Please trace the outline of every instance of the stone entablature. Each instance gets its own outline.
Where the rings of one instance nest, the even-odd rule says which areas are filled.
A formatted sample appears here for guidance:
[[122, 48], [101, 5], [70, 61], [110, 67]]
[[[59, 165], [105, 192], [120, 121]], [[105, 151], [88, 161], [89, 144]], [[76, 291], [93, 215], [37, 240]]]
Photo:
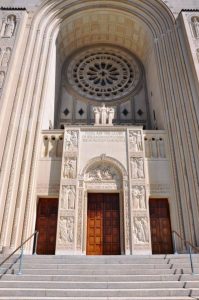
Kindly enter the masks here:
[[[48, 131], [42, 133], [42, 142], [40, 162], [40, 171], [45, 164], [52, 163], [56, 158], [55, 154], [59, 148], [60, 139], [63, 143], [62, 162], [58, 173], [55, 174], [55, 170], [51, 171], [57, 177], [56, 182], [60, 181], [59, 198], [59, 208], [57, 237], [56, 254], [85, 254], [87, 214], [87, 196], [89, 192], [117, 192], [120, 196], [120, 204], [122, 208], [121, 231], [125, 233], [122, 238], [121, 253], [126, 254], [146, 254], [151, 253], [149, 212], [148, 200], [151, 194], [160, 197], [169, 197], [170, 193], [169, 171], [167, 143], [167, 135], [165, 131], [143, 131], [142, 127], [129, 127], [113, 126], [109, 127], [100, 125], [101, 126], [65, 127], [64, 132]], [[163, 168], [167, 171], [162, 171], [162, 177], [156, 174], [159, 167]], [[41, 190], [40, 178], [38, 174], [38, 194]], [[49, 191], [51, 191], [50, 186], [49, 182]]]

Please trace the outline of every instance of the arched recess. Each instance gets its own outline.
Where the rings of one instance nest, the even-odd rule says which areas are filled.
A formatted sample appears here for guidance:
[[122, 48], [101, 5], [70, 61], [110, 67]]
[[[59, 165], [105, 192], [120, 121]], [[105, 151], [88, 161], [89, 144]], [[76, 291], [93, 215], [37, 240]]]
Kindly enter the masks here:
[[86, 165], [82, 170], [79, 177], [79, 195], [82, 197], [79, 197], [79, 208], [83, 208], [84, 214], [78, 213], [78, 217], [77, 228], [78, 228], [76, 240], [77, 242], [76, 246], [76, 250], [81, 254], [86, 253], [87, 235], [87, 220], [88, 198], [88, 193], [116, 193], [119, 195], [120, 217], [120, 240], [121, 254], [132, 254], [131, 243], [131, 234], [130, 232], [131, 216], [128, 198], [128, 187], [129, 185], [127, 172], [125, 168], [119, 161], [114, 158], [104, 155], [100, 155], [102, 156], [92, 158]]
[[[82, 11], [101, 8], [115, 10], [129, 15], [134, 19], [140, 20], [145, 31], [149, 33], [152, 49], [147, 58], [152, 57], [151, 62], [152, 67], [147, 70], [152, 70], [155, 64], [156, 76], [160, 87], [155, 100], [162, 111], [163, 128], [168, 131], [174, 192], [172, 196], [176, 204], [179, 221], [174, 227], [197, 246], [199, 242], [198, 238], [199, 224], [195, 221], [199, 219], [197, 198], [198, 192], [198, 176], [199, 168], [197, 158], [198, 139], [196, 129], [198, 119], [194, 105], [196, 98], [195, 87], [190, 85], [187, 69], [185, 64], [178, 32], [173, 16], [166, 5], [161, 0], [138, 0], [131, 2], [125, 0], [121, 1], [87, 1], [75, 0], [68, 2], [61, 0], [57, 1], [44, 1], [38, 9], [33, 18], [31, 28], [28, 28], [29, 32], [24, 41], [27, 47], [21, 72], [18, 80], [20, 84], [15, 100], [24, 104], [27, 110], [21, 117], [17, 115], [17, 111], [13, 113], [10, 124], [15, 120], [20, 125], [12, 131], [16, 139], [16, 143], [20, 150], [11, 156], [8, 151], [4, 154], [3, 159], [5, 163], [13, 162], [10, 171], [6, 173], [3, 168], [2, 204], [4, 210], [12, 212], [4, 217], [2, 221], [7, 229], [1, 240], [1, 244], [14, 247], [19, 244], [21, 238], [25, 239], [33, 232], [34, 222], [29, 222], [31, 214], [35, 207], [35, 192], [36, 164], [39, 148], [40, 134], [45, 106], [45, 101], [52, 104], [50, 95], [55, 95], [55, 73], [57, 77], [60, 69], [55, 72], [56, 50], [56, 40], [61, 27], [65, 19]], [[9, 148], [13, 147], [9, 135], [6, 142]], [[28, 124], [25, 131], [21, 132], [21, 124]], [[12, 182], [8, 185], [8, 179], [12, 171]], [[19, 179], [17, 170], [24, 170]], [[50, 83], [54, 90], [49, 93]], [[51, 75], [54, 68], [54, 83]], [[153, 88], [153, 83], [148, 85]], [[9, 128], [4, 128], [6, 133]], [[14, 213], [12, 207], [16, 207]], [[4, 191], [10, 190], [8, 194]]]

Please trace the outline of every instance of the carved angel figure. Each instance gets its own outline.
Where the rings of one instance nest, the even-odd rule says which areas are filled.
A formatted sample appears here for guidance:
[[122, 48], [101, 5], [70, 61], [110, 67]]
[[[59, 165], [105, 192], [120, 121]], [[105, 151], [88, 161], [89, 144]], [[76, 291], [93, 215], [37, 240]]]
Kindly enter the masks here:
[[16, 24], [16, 17], [14, 15], [10, 15], [6, 18], [8, 19], [3, 23], [3, 32], [2, 36], [5, 37], [9, 37], [9, 38], [13, 36]]

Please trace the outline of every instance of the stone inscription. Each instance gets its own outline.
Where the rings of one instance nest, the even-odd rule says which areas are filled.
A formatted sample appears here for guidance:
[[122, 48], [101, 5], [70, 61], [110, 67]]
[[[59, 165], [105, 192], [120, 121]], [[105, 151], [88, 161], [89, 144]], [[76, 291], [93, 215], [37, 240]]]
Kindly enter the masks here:
[[94, 132], [83, 132], [81, 138], [83, 143], [84, 142], [125, 142], [125, 132], [112, 132], [100, 131], [96, 131]]

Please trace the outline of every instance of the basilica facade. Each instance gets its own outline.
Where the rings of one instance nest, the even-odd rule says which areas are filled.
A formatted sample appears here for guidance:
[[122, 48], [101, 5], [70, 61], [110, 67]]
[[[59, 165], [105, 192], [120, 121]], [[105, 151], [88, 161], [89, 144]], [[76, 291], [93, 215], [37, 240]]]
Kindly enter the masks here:
[[[8, 254], [35, 232], [39, 231], [37, 249], [37, 254], [86, 255], [114, 255], [161, 254], [174, 253], [172, 231], [176, 232], [195, 246], [199, 248], [199, 142], [198, 138], [199, 102], [199, 0], [179, 1], [172, 0], [113, 1], [51, 0], [0, 0], [0, 135], [1, 139], [0, 160], [0, 251]], [[25, 252], [30, 255], [33, 250], [33, 238], [26, 244]], [[179, 251], [185, 252], [184, 245], [179, 239], [175, 241]]]

